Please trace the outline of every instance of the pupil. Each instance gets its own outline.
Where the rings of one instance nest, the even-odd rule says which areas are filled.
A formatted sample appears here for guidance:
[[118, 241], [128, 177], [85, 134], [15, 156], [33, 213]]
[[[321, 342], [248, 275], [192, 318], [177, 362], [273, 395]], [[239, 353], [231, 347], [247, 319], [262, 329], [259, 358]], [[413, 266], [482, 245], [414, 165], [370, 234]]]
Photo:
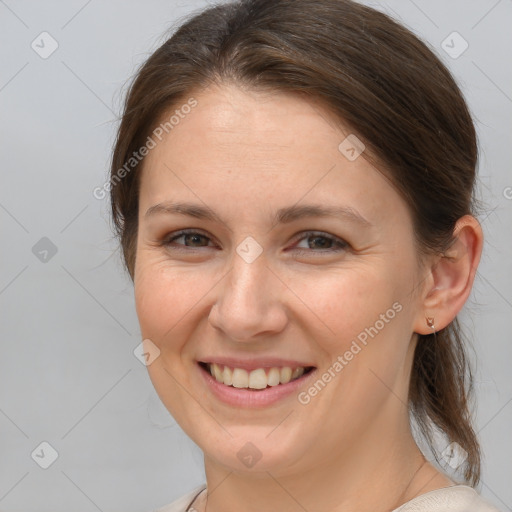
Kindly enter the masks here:
[[199, 242], [201, 237], [201, 235], [193, 234], [188, 234], [187, 237], [189, 237], [188, 240], [192, 239], [196, 241], [194, 242], [193, 240], [192, 243]]
[[318, 240], [322, 241], [323, 239], [323, 244], [320, 242], [319, 246], [325, 248], [326, 242], [328, 245], [329, 241], [324, 237], [315, 237], [313, 238], [314, 244], [312, 245], [315, 245]]

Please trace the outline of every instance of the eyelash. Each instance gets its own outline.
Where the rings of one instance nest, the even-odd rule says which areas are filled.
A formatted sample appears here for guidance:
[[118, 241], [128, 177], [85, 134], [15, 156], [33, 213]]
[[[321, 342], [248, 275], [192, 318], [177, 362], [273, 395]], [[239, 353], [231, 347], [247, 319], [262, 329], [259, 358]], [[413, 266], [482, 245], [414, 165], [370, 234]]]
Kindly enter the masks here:
[[[309, 231], [302, 233], [302, 237], [297, 240], [297, 243], [312, 237], [323, 238], [333, 242], [333, 244], [337, 244], [339, 248], [330, 248], [322, 250], [306, 249], [296, 249], [294, 250], [300, 254], [304, 254], [313, 252], [316, 253], [335, 253], [345, 251], [350, 248], [349, 244], [340, 238], [317, 231]], [[166, 247], [171, 247], [174, 241], [186, 235], [198, 235], [207, 239], [211, 240], [208, 236], [201, 232], [193, 229], [186, 229], [178, 232], [171, 237], [162, 241], [162, 245]], [[188, 247], [182, 244], [177, 244], [182, 246], [177, 250], [186, 250], [203, 249], [200, 247]]]

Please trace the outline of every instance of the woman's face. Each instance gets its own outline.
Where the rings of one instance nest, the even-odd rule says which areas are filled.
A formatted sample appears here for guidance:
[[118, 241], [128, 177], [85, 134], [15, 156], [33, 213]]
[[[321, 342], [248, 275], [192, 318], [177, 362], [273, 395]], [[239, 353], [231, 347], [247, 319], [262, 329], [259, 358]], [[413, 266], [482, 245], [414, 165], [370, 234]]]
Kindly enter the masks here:
[[[342, 133], [318, 106], [291, 94], [244, 91], [233, 86], [211, 87], [193, 96], [198, 105], [180, 110], [179, 121], [146, 156], [141, 182], [135, 274], [135, 300], [142, 336], [155, 359], [148, 367], [150, 377], [163, 403], [189, 436], [204, 450], [207, 461], [241, 471], [273, 471], [277, 475], [341, 457], [360, 445], [381, 442], [387, 431], [401, 434], [407, 418], [407, 393], [414, 326], [425, 314], [421, 307], [422, 278], [415, 247], [411, 217], [403, 200], [385, 178], [367, 162], [347, 130]], [[337, 210], [328, 216], [314, 209]], [[219, 379], [206, 372], [210, 367]]]

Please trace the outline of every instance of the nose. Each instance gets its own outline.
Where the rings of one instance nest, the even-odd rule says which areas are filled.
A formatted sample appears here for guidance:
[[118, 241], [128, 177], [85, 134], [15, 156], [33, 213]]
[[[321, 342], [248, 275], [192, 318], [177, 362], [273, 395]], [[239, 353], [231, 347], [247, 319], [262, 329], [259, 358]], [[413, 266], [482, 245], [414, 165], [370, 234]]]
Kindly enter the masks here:
[[216, 329], [222, 332], [226, 338], [237, 342], [253, 342], [279, 333], [285, 328], [287, 321], [286, 310], [282, 301], [286, 292], [286, 287], [280, 279], [269, 269], [267, 261], [263, 254], [249, 264], [235, 253], [231, 269], [219, 285], [216, 300], [210, 311], [209, 322]]

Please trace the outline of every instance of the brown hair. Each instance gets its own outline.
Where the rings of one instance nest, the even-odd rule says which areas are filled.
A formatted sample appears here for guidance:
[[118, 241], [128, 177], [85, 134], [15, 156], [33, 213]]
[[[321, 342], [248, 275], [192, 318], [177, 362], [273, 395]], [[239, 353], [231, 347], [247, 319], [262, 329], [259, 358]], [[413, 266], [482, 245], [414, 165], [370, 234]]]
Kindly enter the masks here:
[[[141, 165], [136, 165], [119, 180], [119, 171], [143, 144], [163, 114], [196, 91], [215, 83], [232, 82], [241, 86], [298, 93], [323, 102], [331, 113], [362, 140], [368, 148], [365, 155], [387, 169], [387, 174], [407, 202], [412, 215], [420, 254], [442, 253], [452, 241], [455, 223], [462, 216], [473, 212], [473, 191], [478, 152], [474, 125], [462, 94], [449, 71], [427, 46], [408, 30], [383, 13], [350, 0], [242, 0], [212, 7], [192, 16], [140, 67], [128, 92], [111, 162], [110, 198], [115, 231], [120, 240], [126, 268], [133, 280], [138, 224], [138, 193]], [[466, 481], [476, 486], [480, 477], [480, 447], [472, 426], [469, 403], [473, 379], [459, 325], [456, 320], [435, 335], [420, 335], [415, 351], [409, 394], [410, 409], [435, 457], [439, 461], [433, 442], [434, 429], [440, 429], [451, 442], [457, 442], [467, 453], [463, 474]]]

